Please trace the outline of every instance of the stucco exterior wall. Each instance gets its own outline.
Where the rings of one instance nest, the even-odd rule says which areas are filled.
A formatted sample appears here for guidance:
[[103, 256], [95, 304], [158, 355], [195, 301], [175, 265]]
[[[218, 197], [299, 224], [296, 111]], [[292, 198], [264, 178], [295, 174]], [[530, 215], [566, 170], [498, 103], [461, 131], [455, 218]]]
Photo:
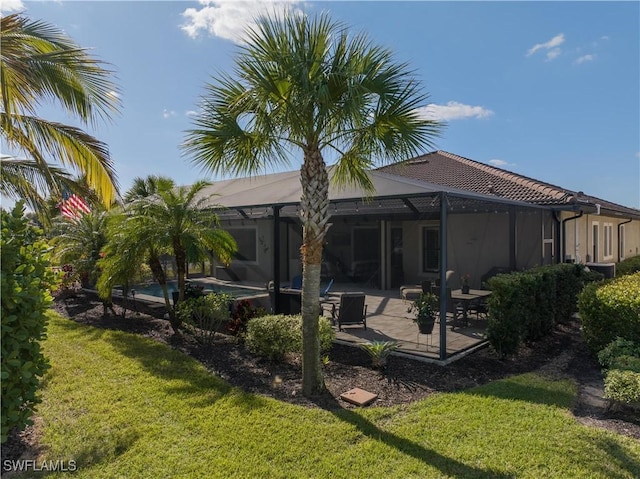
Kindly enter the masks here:
[[[626, 218], [603, 215], [585, 214], [579, 219], [566, 222], [565, 233], [565, 259], [584, 263], [588, 262], [611, 263], [618, 262], [620, 258], [624, 259], [640, 254], [640, 220], [635, 220], [622, 226], [624, 251], [620, 250], [620, 230], [619, 225], [626, 222]], [[605, 251], [606, 247], [605, 241], [606, 227], [611, 230], [611, 244], [610, 251]], [[572, 213], [562, 213], [562, 219], [574, 216]], [[598, 240], [594, 239], [594, 230], [597, 226]]]

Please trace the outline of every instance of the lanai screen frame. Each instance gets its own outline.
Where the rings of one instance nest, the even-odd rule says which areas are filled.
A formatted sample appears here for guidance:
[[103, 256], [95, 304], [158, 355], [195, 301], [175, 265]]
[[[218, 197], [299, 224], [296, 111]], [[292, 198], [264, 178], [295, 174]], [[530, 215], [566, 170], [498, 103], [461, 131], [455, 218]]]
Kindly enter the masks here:
[[[464, 212], [509, 212], [509, 247], [510, 263], [515, 265], [515, 244], [516, 210], [521, 209], [540, 211], [571, 210], [573, 206], [560, 207], [539, 205], [492, 196], [424, 184], [430, 191], [422, 193], [398, 194], [382, 196], [338, 198], [330, 200], [329, 211], [332, 216], [351, 217], [359, 216], [370, 219], [383, 220], [397, 219], [416, 220], [423, 215], [433, 215], [438, 217], [440, 229], [440, 297], [445, 298], [440, 305], [440, 317], [446, 318], [447, 306], [446, 276], [448, 251], [448, 218], [451, 211]], [[275, 246], [280, 243], [280, 226], [282, 218], [298, 218], [299, 202], [250, 204], [241, 206], [234, 205], [221, 208], [214, 208], [221, 220], [273, 219], [273, 238]], [[275, 312], [280, 311], [280, 248], [273, 247], [274, 308]], [[439, 338], [439, 359], [444, 362], [447, 358], [447, 329], [442, 322]]]

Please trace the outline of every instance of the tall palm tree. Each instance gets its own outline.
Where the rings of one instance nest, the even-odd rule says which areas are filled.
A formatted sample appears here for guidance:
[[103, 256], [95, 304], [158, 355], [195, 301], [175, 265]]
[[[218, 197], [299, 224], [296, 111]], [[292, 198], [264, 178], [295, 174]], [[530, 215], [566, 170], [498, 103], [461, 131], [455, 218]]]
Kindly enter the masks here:
[[323, 240], [329, 225], [328, 197], [329, 179], [324, 157], [327, 151], [337, 156], [333, 180], [339, 187], [354, 183], [370, 193], [374, 187], [366, 172], [378, 160], [404, 159], [413, 156], [440, 132], [440, 124], [420, 118], [416, 109], [427, 99], [407, 65], [395, 63], [389, 50], [372, 44], [364, 34], [351, 34], [345, 27], [324, 14], [312, 18], [296, 15], [285, 16], [283, 20], [266, 17], [259, 19], [256, 28], [248, 32], [248, 43], [242, 47], [235, 64], [235, 76], [223, 75], [208, 84], [201, 104], [202, 112], [195, 120], [195, 127], [188, 131], [184, 147], [195, 163], [207, 170], [238, 175], [254, 174], [270, 167], [287, 165], [287, 153], [293, 150], [302, 151], [301, 186], [301, 218], [303, 226], [303, 244], [301, 250], [303, 269], [302, 313], [303, 317], [303, 393], [310, 396], [324, 389], [320, 360], [318, 333], [318, 301]]
[[34, 209], [44, 208], [43, 196], [47, 191], [58, 198], [64, 187], [78, 193], [83, 193], [81, 186], [73, 183], [63, 169], [50, 164], [51, 160], [59, 161], [63, 167], [71, 167], [86, 175], [89, 186], [95, 191], [106, 207], [110, 206], [117, 196], [116, 174], [106, 145], [79, 128], [37, 117], [37, 107], [46, 102], [54, 103], [87, 126], [92, 126], [99, 120], [107, 120], [120, 108], [115, 86], [110, 79], [112, 73], [105, 68], [103, 63], [88, 55], [87, 50], [79, 47], [60, 30], [44, 22], [30, 20], [21, 13], [1, 17], [0, 24], [2, 34], [0, 38], [0, 130], [7, 148], [16, 152], [15, 156], [4, 155], [0, 160], [1, 175], [0, 191], [14, 198], [25, 198]]

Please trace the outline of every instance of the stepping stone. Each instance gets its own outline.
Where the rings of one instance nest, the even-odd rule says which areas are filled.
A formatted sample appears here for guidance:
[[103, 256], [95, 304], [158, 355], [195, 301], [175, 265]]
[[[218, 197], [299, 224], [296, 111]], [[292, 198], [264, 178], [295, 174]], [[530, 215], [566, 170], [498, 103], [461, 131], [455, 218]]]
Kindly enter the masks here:
[[359, 388], [354, 388], [340, 395], [340, 397], [343, 400], [358, 406], [365, 406], [377, 399], [378, 395], [369, 392]]

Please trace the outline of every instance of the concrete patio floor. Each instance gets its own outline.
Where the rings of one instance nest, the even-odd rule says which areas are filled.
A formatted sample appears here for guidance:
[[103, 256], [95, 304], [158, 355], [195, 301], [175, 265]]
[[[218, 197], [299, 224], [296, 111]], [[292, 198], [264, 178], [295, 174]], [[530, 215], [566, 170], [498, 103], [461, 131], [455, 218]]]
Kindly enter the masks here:
[[[413, 321], [414, 315], [407, 311], [412, 301], [400, 299], [399, 290], [378, 290], [339, 284], [333, 287], [331, 295], [337, 301], [340, 292], [362, 291], [366, 294], [367, 314], [367, 327], [365, 331], [362, 325], [344, 325], [341, 332], [336, 329], [336, 339], [341, 342], [355, 345], [371, 341], [397, 341], [400, 347], [399, 351], [418, 359], [440, 361], [440, 321], [436, 322], [432, 335], [419, 334], [417, 325]], [[470, 315], [466, 326], [460, 317], [454, 322], [450, 316], [446, 323], [446, 342], [447, 362], [463, 357], [467, 353], [486, 344], [485, 333], [487, 323], [486, 319], [476, 319], [476, 315]], [[324, 316], [330, 316], [326, 311]]]

